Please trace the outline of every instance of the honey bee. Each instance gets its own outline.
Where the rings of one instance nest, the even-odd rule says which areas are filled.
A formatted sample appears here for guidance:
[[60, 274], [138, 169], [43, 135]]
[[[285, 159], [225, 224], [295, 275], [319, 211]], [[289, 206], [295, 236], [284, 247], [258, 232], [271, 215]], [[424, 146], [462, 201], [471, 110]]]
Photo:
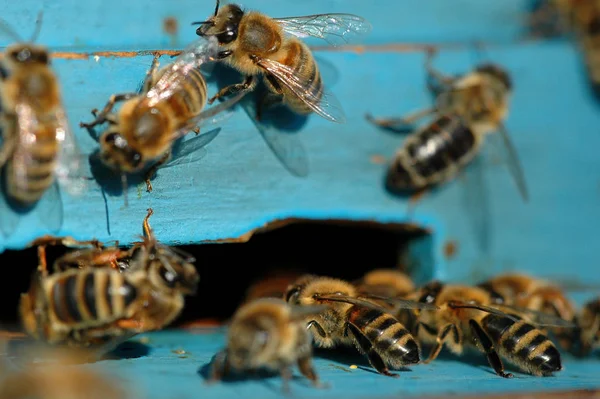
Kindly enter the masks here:
[[245, 78], [243, 82], [225, 87], [209, 100], [209, 104], [219, 98], [242, 91], [249, 91], [255, 89], [258, 83], [258, 77], [262, 75], [267, 91], [256, 107], [247, 111], [259, 129], [270, 148], [289, 171], [296, 175], [303, 175], [307, 172], [301, 157], [294, 157], [297, 153], [294, 148], [290, 149], [270, 125], [260, 123], [264, 109], [283, 104], [298, 115], [307, 115], [313, 112], [330, 121], [341, 123], [345, 122], [344, 111], [335, 96], [324, 86], [319, 68], [309, 48], [298, 38], [317, 37], [335, 45], [348, 42], [353, 37], [359, 37], [370, 32], [371, 26], [364, 18], [350, 14], [326, 14], [281, 18], [272, 18], [255, 11], [246, 11], [236, 4], [230, 4], [220, 7], [220, 1], [216, 0], [215, 14], [205, 21], [192, 23], [200, 26], [196, 31], [197, 35], [204, 37], [215, 36], [218, 40], [221, 49], [216, 57], [244, 74]]
[[289, 391], [288, 382], [292, 378], [291, 365], [296, 364], [302, 374], [311, 381], [314, 386], [320, 386], [319, 379], [312, 365], [312, 341], [310, 333], [306, 330], [305, 318], [323, 311], [327, 307], [321, 306], [291, 306], [279, 298], [261, 298], [249, 302], [239, 308], [233, 316], [229, 328], [226, 348], [217, 355], [211, 367], [210, 383], [219, 380], [230, 372], [231, 368], [238, 371], [255, 371], [261, 369], [279, 372], [283, 381], [283, 391]]
[[[480, 287], [489, 291], [493, 298], [498, 303], [512, 305], [520, 308], [527, 309], [558, 317], [569, 322], [573, 322], [576, 314], [575, 306], [567, 297], [561, 288], [551, 282], [529, 276], [524, 274], [515, 273], [500, 275], [478, 285]], [[551, 329], [562, 347], [570, 350], [572, 343], [572, 328], [561, 328], [557, 327]]]
[[17, 42], [7, 47], [0, 61], [0, 101], [2, 105], [0, 120], [3, 141], [0, 150], [1, 185], [5, 195], [0, 200], [0, 229], [5, 237], [10, 237], [18, 225], [21, 214], [38, 207], [37, 214], [43, 225], [54, 233], [62, 227], [63, 211], [59, 184], [74, 196], [83, 192], [86, 186], [85, 179], [79, 175], [81, 157], [77, 143], [72, 134], [62, 102], [61, 90], [57, 77], [51, 67], [48, 49], [35, 43], [41, 29], [42, 13], [36, 21], [36, 30], [29, 41], [25, 41], [5, 22], [0, 20], [0, 27]]
[[[89, 258], [95, 261], [82, 268], [69, 267], [56, 269], [51, 273], [45, 268], [46, 259], [39, 259], [39, 269], [35, 274], [29, 291], [21, 295], [19, 308], [22, 324], [26, 332], [33, 337], [53, 345], [58, 344], [71, 346], [96, 348], [99, 355], [108, 352], [121, 342], [140, 332], [160, 329], [169, 324], [178, 316], [184, 305], [184, 295], [194, 295], [199, 278], [191, 257], [164, 245], [157, 243], [148, 224], [148, 219], [152, 213], [151, 208], [144, 221], [146, 236], [143, 245], [134, 246], [135, 250], [124, 271], [109, 267], [115, 258], [125, 258], [124, 254], [115, 255], [114, 249], [110, 249], [106, 257]], [[82, 266], [80, 262], [75, 262], [69, 257], [66, 261], [61, 258], [54, 263], [55, 267], [70, 265]]]
[[[242, 98], [244, 93], [238, 95], [208, 110], [204, 110], [207, 96], [206, 82], [200, 70], [201, 66], [214, 59], [217, 49], [216, 39], [199, 39], [188, 46], [171, 64], [159, 69], [159, 57], [155, 56], [141, 88], [141, 93], [124, 93], [112, 95], [103, 109], [91, 111], [96, 120], [89, 123], [80, 123], [81, 127], [91, 129], [97, 125], [108, 122], [109, 126], [98, 138], [100, 145], [100, 158], [103, 163], [121, 174], [125, 186], [127, 173], [137, 172], [147, 168], [146, 175], [147, 192], [153, 191], [150, 180], [157, 170], [171, 160], [172, 147], [174, 143], [192, 130], [199, 134], [199, 125], [217, 121], [216, 115], [231, 107]], [[184, 141], [178, 158], [185, 154], [191, 154], [186, 161], [196, 160], [204, 155], [200, 150], [216, 137], [221, 129], [215, 129], [188, 140]], [[124, 102], [118, 112], [111, 111], [118, 102]]]
[[[288, 303], [303, 306], [327, 305], [328, 309], [321, 313], [305, 319], [318, 347], [329, 348], [339, 345], [355, 346], [360, 353], [366, 355], [371, 365], [380, 373], [387, 376], [399, 376], [390, 372], [389, 368], [398, 368], [412, 364], [417, 364], [420, 360], [419, 347], [416, 341], [406, 328], [391, 314], [384, 308], [371, 301], [359, 297], [356, 288], [351, 284], [342, 280], [311, 275], [304, 275], [288, 288], [285, 298]], [[435, 309], [435, 306], [397, 299], [396, 306], [406, 308], [418, 308]]]
[[[62, 348], [51, 348], [28, 347], [25, 354], [29, 358], [34, 356], [37, 358], [48, 359], [48, 364], [36, 364], [27, 362], [25, 367], [18, 369], [13, 369], [6, 359], [0, 358], [0, 398], [7, 399], [23, 399], [27, 398], [48, 399], [79, 399], [84, 397], [96, 399], [106, 398], [123, 399], [130, 397], [128, 390], [121, 384], [103, 373], [82, 368], [68, 367], [84, 360], [88, 357], [84, 352], [66, 351]], [[8, 348], [7, 342], [0, 342], [0, 354], [3, 348]], [[23, 357], [18, 358], [21, 362]]]
[[600, 341], [600, 297], [586, 303], [577, 315], [576, 319], [578, 327], [576, 341], [579, 345], [579, 355], [584, 356], [589, 354], [595, 349], [599, 347]]
[[[435, 345], [425, 363], [428, 363], [436, 359], [445, 343], [453, 353], [460, 355], [466, 346], [474, 346], [485, 354], [490, 365], [499, 376], [510, 379], [513, 375], [505, 372], [501, 357], [526, 372], [539, 376], [547, 376], [562, 369], [560, 353], [550, 339], [532, 323], [523, 319], [517, 311], [503, 305], [504, 311], [495, 305], [489, 292], [477, 287], [444, 284], [438, 281], [433, 281], [421, 288], [419, 292], [421, 302], [438, 305], [439, 311], [418, 311], [418, 337], [421, 342]], [[528, 311], [527, 319], [533, 319], [534, 311]], [[552, 320], [546, 315], [541, 315], [545, 321]], [[561, 319], [556, 319], [557, 325], [561, 325]]]
[[508, 113], [509, 96], [513, 88], [509, 73], [499, 65], [491, 64], [482, 64], [466, 75], [455, 77], [445, 76], [431, 66], [432, 52], [427, 56], [426, 67], [429, 76], [430, 88], [436, 98], [433, 108], [418, 111], [399, 119], [375, 119], [368, 114], [366, 118], [378, 126], [406, 131], [405, 127], [427, 116], [433, 115], [432, 121], [407, 137], [401, 148], [397, 151], [395, 158], [386, 175], [386, 186], [389, 191], [402, 195], [408, 193], [421, 192], [452, 179], [469, 164], [480, 151], [485, 136], [489, 133], [499, 131], [507, 149], [509, 168], [522, 197], [526, 202], [528, 195], [524, 176], [518, 157], [503, 123]]

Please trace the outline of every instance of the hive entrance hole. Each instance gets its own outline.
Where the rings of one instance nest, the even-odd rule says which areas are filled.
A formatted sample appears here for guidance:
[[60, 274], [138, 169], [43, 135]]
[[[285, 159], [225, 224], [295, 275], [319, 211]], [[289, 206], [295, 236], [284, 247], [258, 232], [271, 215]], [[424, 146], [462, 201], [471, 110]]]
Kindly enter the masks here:
[[[392, 223], [376, 223], [371, 221], [319, 220], [292, 220], [272, 224], [255, 232], [247, 242], [226, 242], [179, 246], [197, 258], [196, 265], [201, 277], [197, 296], [187, 298], [186, 307], [173, 326], [184, 324], [203, 319], [227, 320], [244, 299], [250, 285], [268, 276], [278, 276], [283, 280], [290, 274], [311, 273], [353, 280], [360, 277], [369, 270], [377, 268], [398, 268], [408, 273], [418, 282], [428, 280], [433, 274], [433, 264], [432, 237], [427, 231], [410, 224]], [[34, 248], [20, 251], [7, 251], [0, 255], [0, 262], [8, 273], [0, 281], [2, 304], [0, 311], [0, 322], [4, 326], [18, 324], [17, 313], [19, 294], [27, 290], [33, 272], [37, 264], [37, 256]], [[65, 252], [61, 247], [49, 251], [49, 261]]]

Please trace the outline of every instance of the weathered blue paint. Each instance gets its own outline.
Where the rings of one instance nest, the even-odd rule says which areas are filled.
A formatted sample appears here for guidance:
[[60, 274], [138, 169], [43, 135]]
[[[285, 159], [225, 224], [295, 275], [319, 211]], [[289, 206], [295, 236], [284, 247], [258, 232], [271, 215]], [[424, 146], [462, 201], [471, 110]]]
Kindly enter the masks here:
[[[379, 116], [397, 116], [431, 103], [424, 84], [423, 53], [390, 48], [386, 53], [367, 47], [365, 53], [319, 51], [318, 56], [339, 69], [331, 89], [341, 101], [349, 120], [341, 126], [312, 115], [299, 132], [287, 135], [303, 144], [311, 164], [308, 178], [289, 176], [271, 153], [244, 112], [238, 109], [223, 126], [223, 131], [207, 148], [207, 156], [197, 163], [160, 170], [149, 195], [142, 184], [129, 187], [129, 208], [123, 209], [123, 196], [102, 192], [94, 180], [84, 198], [65, 198], [66, 219], [61, 234], [127, 243], [137, 239], [148, 206], [156, 211], [151, 222], [159, 239], [170, 244], [185, 244], [240, 236], [271, 221], [291, 217], [411, 222], [431, 230], [434, 235], [410, 249], [425, 258], [432, 246], [434, 258], [423, 260], [434, 269], [415, 272], [419, 280], [435, 277], [455, 281], [472, 282], [503, 270], [524, 270], [567, 283], [594, 287], [582, 296], [590, 297], [600, 282], [596, 267], [600, 238], [595, 227], [600, 220], [600, 171], [597, 150], [600, 146], [600, 111], [587, 89], [579, 56], [568, 42], [519, 43], [527, 0], [482, 1], [478, 0], [381, 1], [374, 2], [329, 0], [277, 1], [256, 0], [246, 6], [280, 16], [324, 12], [352, 12], [369, 18], [375, 28], [364, 44], [463, 43], [441, 51], [434, 64], [445, 73], [465, 73], [479, 59], [469, 43], [476, 39], [496, 44], [483, 54], [490, 60], [504, 64], [514, 76], [515, 92], [507, 125], [523, 162], [531, 199], [524, 205], [496, 148], [488, 144], [481, 166], [485, 204], [474, 190], [474, 172], [426, 196], [409, 216], [407, 203], [384, 192], [382, 183], [385, 167], [371, 160], [376, 155], [390, 159], [403, 137], [375, 129], [363, 119], [367, 111]], [[213, 8], [212, 1], [66, 1], [46, 2], [41, 41], [57, 50], [80, 51], [180, 48], [195, 36], [187, 22], [205, 18]], [[565, 360], [566, 370], [551, 379], [522, 376], [509, 381], [491, 375], [487, 366], [448, 359], [414, 368], [396, 381], [360, 370], [339, 370], [348, 364], [321, 359], [316, 363], [323, 380], [332, 383], [331, 390], [317, 391], [295, 381], [291, 387], [298, 397], [377, 397], [469, 392], [487, 392], [598, 387], [598, 360]], [[137, 359], [101, 362], [88, 367], [106, 366], [144, 391], [138, 397], [226, 397], [264, 398], [278, 396], [279, 379], [204, 387], [197, 373], [223, 342], [222, 334], [189, 335], [184, 333], [166, 332], [150, 335], [151, 355]], [[151, 62], [151, 56], [128, 58], [55, 59], [54, 64], [62, 82], [67, 111], [83, 151], [90, 154], [97, 145], [77, 123], [90, 118], [89, 110], [102, 106], [112, 93], [135, 90]], [[40, 1], [25, 0], [0, 4], [0, 11], [24, 37], [30, 33]], [[0, 242], [0, 249], [20, 249], [43, 232], [34, 213], [24, 218], [13, 238]], [[180, 30], [176, 41], [162, 31], [162, 20], [169, 15], [179, 20]], [[452, 259], [445, 259], [443, 248], [448, 239], [457, 242], [458, 251]], [[180, 346], [192, 354], [184, 360], [169, 351]], [[481, 250], [481, 231], [489, 235], [488, 250]], [[483, 223], [471, 214], [486, 215]]]

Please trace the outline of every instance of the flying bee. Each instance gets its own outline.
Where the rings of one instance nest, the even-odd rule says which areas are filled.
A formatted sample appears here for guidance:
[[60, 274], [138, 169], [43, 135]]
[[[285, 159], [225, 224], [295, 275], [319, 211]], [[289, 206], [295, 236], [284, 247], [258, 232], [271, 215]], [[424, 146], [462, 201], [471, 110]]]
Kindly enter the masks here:
[[[529, 276], [524, 274], [515, 273], [513, 274], [505, 274], [497, 276], [478, 285], [480, 287], [490, 292], [496, 303], [512, 305], [512, 306], [535, 311], [558, 317], [569, 322], [573, 322], [576, 314], [575, 306], [567, 297], [563, 290], [559, 287], [551, 282]], [[571, 349], [572, 341], [572, 328], [561, 328], [557, 327], [551, 329], [561, 346], [569, 350]]]
[[1, 186], [6, 198], [0, 199], [0, 229], [5, 237], [10, 236], [17, 227], [21, 214], [38, 206], [37, 214], [44, 226], [55, 233], [62, 227], [63, 211], [59, 184], [74, 196], [85, 190], [85, 178], [76, 175], [80, 170], [80, 154], [76, 141], [71, 132], [62, 101], [60, 86], [56, 75], [51, 67], [49, 51], [45, 47], [35, 43], [41, 29], [41, 12], [36, 23], [36, 28], [30, 40], [25, 42], [6, 22], [0, 20], [0, 28], [17, 42], [7, 47], [0, 60], [0, 101], [2, 105], [0, 116], [3, 143], [0, 149]]
[[325, 40], [332, 45], [346, 43], [353, 37], [359, 37], [370, 32], [371, 26], [364, 18], [350, 14], [324, 14], [282, 18], [272, 18], [255, 11], [246, 11], [236, 4], [230, 4], [220, 7], [220, 1], [217, 0], [214, 14], [205, 21], [192, 23], [201, 25], [196, 31], [197, 35], [204, 37], [215, 36], [218, 40], [221, 49], [216, 57], [243, 74], [245, 78], [243, 82], [225, 87], [209, 100], [209, 104], [219, 98], [242, 91], [249, 91], [255, 89], [262, 75], [267, 91], [256, 107], [246, 108], [250, 118], [254, 120], [263, 137], [277, 157], [291, 173], [301, 176], [306, 174], [307, 170], [302, 157], [298, 157], [295, 148], [289, 148], [289, 143], [281, 139], [282, 135], [276, 134], [273, 127], [260, 122], [264, 110], [282, 103], [298, 115], [307, 115], [314, 112], [330, 121], [341, 123], [345, 122], [345, 116], [342, 108], [335, 96], [326, 89], [318, 66], [309, 48], [298, 38], [315, 37]]
[[[217, 120], [216, 115], [230, 108], [243, 97], [242, 93], [208, 110], [204, 110], [207, 97], [207, 87], [205, 79], [199, 69], [203, 65], [214, 59], [218, 47], [215, 38], [197, 40], [187, 47], [171, 64], [159, 69], [158, 56], [154, 57], [151, 67], [144, 80], [140, 93], [124, 93], [112, 95], [106, 105], [100, 112], [92, 110], [95, 120], [90, 123], [80, 123], [81, 127], [90, 129], [108, 121], [108, 127], [99, 137], [101, 161], [110, 168], [120, 173], [125, 186], [127, 173], [133, 173], [147, 169], [146, 174], [147, 191], [152, 192], [151, 178], [160, 167], [171, 160], [172, 147], [175, 142], [191, 131], [199, 132], [198, 126], [206, 122], [211, 123]], [[220, 129], [216, 129], [183, 142], [179, 158], [190, 153], [191, 161], [203, 156], [203, 152], [199, 151], [216, 137]], [[124, 102], [118, 112], [111, 111], [118, 102]]]
[[401, 195], [406, 193], [421, 192], [452, 179], [469, 164], [481, 150], [484, 137], [489, 133], [496, 131], [500, 132], [507, 151], [510, 171], [524, 200], [528, 198], [525, 180], [519, 159], [503, 123], [508, 113], [509, 97], [513, 88], [509, 73], [499, 65], [491, 64], [482, 64], [466, 75], [455, 77], [445, 76], [431, 66], [432, 53], [429, 53], [426, 63], [430, 89], [436, 97], [433, 108], [418, 111], [399, 119], [374, 119], [368, 114], [366, 118], [378, 126], [405, 131], [405, 127], [429, 115], [434, 115], [432, 121], [407, 137], [388, 170], [386, 177], [386, 186], [389, 191]]
[[311, 381], [314, 386], [320, 386], [318, 377], [312, 365], [312, 339], [304, 321], [306, 317], [314, 315], [324, 310], [326, 306], [292, 306], [279, 298], [261, 298], [249, 302], [240, 307], [233, 316], [229, 328], [226, 348], [217, 355], [211, 367], [211, 375], [209, 381], [219, 380], [230, 372], [231, 368], [238, 371], [252, 371], [263, 369], [279, 372], [283, 380], [285, 391], [289, 390], [287, 381], [292, 377], [291, 366], [296, 363], [302, 374]]
[[[99, 262], [82, 268], [69, 267], [64, 270], [56, 269], [50, 274], [45, 267], [47, 259], [39, 259], [39, 269], [34, 275], [29, 291], [21, 295], [19, 310], [24, 330], [33, 337], [50, 344], [94, 348], [101, 354], [111, 350], [119, 343], [140, 332], [158, 330], [171, 323], [180, 313], [184, 305], [184, 296], [195, 294], [199, 278], [191, 257], [156, 242], [148, 223], [152, 211], [150, 209], [143, 223], [146, 234], [144, 243], [136, 246], [126, 269], [122, 271], [111, 267], [112, 253], [104, 259], [92, 258]], [[54, 267], [74, 264], [72, 259], [59, 259], [54, 263]]]
[[[356, 289], [352, 284], [338, 279], [308, 275], [304, 275], [288, 288], [285, 298], [288, 303], [303, 306], [327, 305], [328, 309], [312, 317], [307, 317], [306, 322], [318, 347], [331, 348], [339, 345], [355, 346], [360, 353], [366, 355], [371, 365], [380, 373], [387, 376], [399, 376], [390, 372], [388, 367], [398, 368], [411, 364], [416, 364], [420, 361], [419, 348], [416, 341], [405, 327], [391, 314], [384, 308], [369, 300], [360, 298]], [[435, 309], [435, 306], [408, 301], [402, 301], [398, 299], [396, 305], [400, 307]]]
[[586, 303], [577, 315], [576, 319], [578, 327], [577, 331], [576, 342], [579, 346], [579, 355], [583, 356], [587, 355], [600, 346], [600, 297]]
[[[130, 397], [128, 390], [114, 379], [96, 370], [73, 367], [72, 365], [86, 360], [89, 356], [83, 351], [75, 351], [58, 348], [41, 347], [37, 345], [31, 345], [25, 349], [24, 356], [19, 356], [19, 363], [26, 357], [25, 367], [17, 369], [11, 366], [7, 360], [0, 357], [0, 398], [23, 399], [27, 398], [50, 399], [76, 399], [84, 397], [92, 399], [110, 398], [119, 399], [125, 399]], [[0, 342], [0, 354], [4, 346], [8, 349], [8, 342]]]
[[[439, 311], [418, 311], [418, 337], [421, 342], [435, 345], [425, 363], [436, 359], [445, 343], [454, 354], [462, 354], [466, 346], [474, 346], [485, 354], [490, 365], [500, 377], [510, 378], [514, 375], [505, 372], [501, 357], [526, 372], [539, 376], [547, 376], [562, 369], [560, 353], [552, 342], [536, 325], [547, 325], [554, 323], [558, 326], [567, 325], [563, 320], [531, 311], [527, 312], [526, 319], [521, 316], [521, 312], [506, 306], [495, 305], [489, 292], [477, 287], [444, 284], [438, 281], [433, 281], [421, 288], [419, 292], [421, 302], [438, 305]], [[536, 326], [532, 322], [535, 316], [539, 316], [539, 322], [535, 320]]]

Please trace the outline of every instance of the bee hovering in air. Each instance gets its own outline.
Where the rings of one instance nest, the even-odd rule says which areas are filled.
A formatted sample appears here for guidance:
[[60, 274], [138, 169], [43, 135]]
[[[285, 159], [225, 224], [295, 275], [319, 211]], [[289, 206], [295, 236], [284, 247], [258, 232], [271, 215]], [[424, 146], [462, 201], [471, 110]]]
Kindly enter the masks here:
[[593, 350], [600, 347], [600, 297], [586, 303], [578, 313], [576, 317], [577, 328], [574, 340], [578, 347], [578, 355], [583, 356], [589, 355]]
[[53, 232], [57, 232], [62, 226], [63, 210], [59, 184], [73, 195], [82, 194], [86, 185], [85, 177], [79, 175], [81, 157], [76, 141], [71, 132], [63, 105], [58, 79], [51, 67], [49, 53], [46, 48], [35, 43], [41, 29], [42, 13], [36, 21], [36, 29], [29, 42], [24, 41], [6, 22], [0, 20], [0, 29], [11, 36], [17, 43], [8, 46], [0, 59], [0, 125], [2, 132], [2, 144], [0, 148], [0, 184], [5, 195], [0, 197], [0, 230], [6, 238], [12, 234], [18, 225], [21, 215], [37, 206], [37, 213], [43, 225]]
[[216, 356], [211, 368], [210, 383], [221, 379], [229, 373], [231, 369], [239, 371], [254, 371], [262, 369], [279, 372], [284, 383], [283, 387], [284, 391], [289, 391], [288, 382], [292, 377], [291, 366], [296, 364], [302, 374], [311, 381], [314, 386], [321, 386], [316, 373], [312, 365], [312, 338], [306, 327], [305, 318], [317, 314], [326, 309], [326, 306], [292, 306], [279, 298], [261, 298], [249, 302], [238, 309], [233, 316], [228, 332], [227, 347]]
[[[80, 123], [81, 127], [90, 129], [105, 122], [109, 124], [106, 130], [99, 136], [100, 150], [100, 158], [104, 164], [121, 174], [125, 186], [127, 174], [147, 169], [146, 177], [147, 191], [152, 192], [151, 178], [159, 168], [171, 159], [172, 145], [179, 139], [191, 131], [199, 132], [198, 126], [218, 120], [216, 115], [230, 108], [244, 96], [243, 92], [216, 106], [206, 110], [207, 88], [206, 82], [199, 68], [206, 63], [213, 60], [217, 53], [217, 41], [213, 38], [208, 40], [200, 39], [188, 46], [171, 64], [159, 69], [158, 55], [153, 61], [142, 86], [141, 93], [123, 93], [113, 95], [101, 111], [92, 110], [95, 120], [90, 123]], [[221, 129], [216, 129], [184, 142], [177, 159], [169, 164], [179, 161], [185, 155], [192, 155], [187, 161], [197, 160], [204, 155], [200, 150], [216, 137]], [[118, 112], [112, 112], [113, 108], [119, 102], [124, 102]]]
[[[516, 273], [500, 275], [479, 284], [478, 286], [489, 291], [496, 303], [509, 305], [520, 308], [543, 313], [560, 318], [568, 322], [574, 323], [576, 312], [575, 306], [560, 287], [548, 281], [523, 274]], [[551, 329], [561, 346], [571, 351], [573, 330], [574, 325], [570, 328], [556, 327]]]
[[220, 50], [217, 57], [243, 74], [245, 78], [243, 82], [225, 87], [209, 100], [209, 104], [221, 97], [243, 91], [253, 90], [258, 83], [258, 78], [262, 76], [267, 90], [265, 95], [256, 106], [246, 110], [255, 121], [263, 136], [278, 158], [291, 173], [301, 176], [307, 174], [306, 165], [292, 156], [298, 152], [286, 147], [286, 143], [266, 124], [260, 123], [264, 109], [283, 103], [294, 112], [301, 115], [307, 115], [313, 112], [330, 121], [341, 123], [345, 122], [344, 112], [336, 97], [327, 90], [322, 80], [319, 68], [309, 47], [297, 38], [316, 37], [322, 39], [333, 45], [345, 44], [354, 37], [359, 37], [370, 32], [371, 26], [364, 18], [350, 14], [325, 14], [280, 18], [272, 18], [255, 11], [246, 11], [236, 4], [228, 4], [221, 7], [217, 0], [214, 15], [205, 21], [192, 23], [202, 25], [195, 31], [199, 36], [206, 37], [214, 36], [218, 39]]
[[[184, 295], [194, 295], [199, 279], [192, 257], [157, 242], [147, 222], [152, 212], [150, 209], [144, 221], [145, 241], [134, 246], [123, 270], [114, 268], [113, 263], [116, 259], [124, 262], [129, 253], [116, 254], [111, 248], [103, 258], [100, 248], [92, 248], [99, 252], [96, 257], [87, 257], [90, 263], [86, 265], [75, 261], [68, 254], [57, 260], [51, 274], [46, 267], [46, 259], [40, 258], [38, 270], [27, 293], [22, 294], [19, 307], [21, 320], [25, 331], [34, 338], [50, 344], [89, 348], [100, 355], [112, 349], [121, 342], [138, 333], [160, 329], [172, 322], [180, 313], [184, 304]], [[95, 246], [94, 242], [77, 242], [70, 239], [63, 243], [70, 245]], [[62, 243], [60, 238], [53, 242], [47, 239], [41, 245]]]
[[[355, 346], [360, 353], [366, 355], [371, 365], [381, 374], [393, 377], [398, 375], [390, 372], [389, 368], [400, 368], [407, 365], [420, 363], [419, 345], [406, 328], [388, 311], [374, 302], [359, 297], [356, 288], [351, 284], [342, 280], [310, 275], [304, 275], [288, 288], [285, 298], [288, 303], [303, 306], [328, 305], [327, 311], [305, 319], [318, 347], [331, 348], [339, 345]], [[420, 308], [427, 309], [437, 309], [434, 305], [396, 299], [396, 306], [411, 309]]]
[[399, 119], [375, 119], [367, 114], [367, 119], [379, 126], [392, 129], [400, 128], [403, 132], [407, 126], [426, 116], [433, 115], [432, 121], [407, 137], [388, 170], [386, 177], [386, 188], [395, 194], [421, 193], [432, 187], [451, 180], [469, 164], [480, 151], [486, 134], [496, 131], [500, 132], [507, 149], [509, 168], [523, 199], [527, 202], [528, 196], [524, 175], [517, 154], [512, 144], [503, 123], [508, 113], [509, 97], [513, 88], [511, 79], [507, 71], [495, 64], [481, 64], [465, 76], [451, 77], [443, 75], [431, 66], [432, 53], [428, 55], [426, 65], [431, 89], [436, 98], [433, 108], [418, 111]]
[[[566, 326], [564, 320], [530, 311], [523, 315], [522, 310], [494, 304], [491, 294], [481, 288], [455, 285], [447, 285], [437, 281], [433, 281], [421, 288], [419, 292], [421, 302], [438, 305], [439, 311], [418, 311], [418, 338], [423, 343], [434, 344], [433, 348], [425, 364], [435, 360], [445, 343], [454, 354], [462, 354], [465, 346], [472, 346], [485, 353], [489, 364], [500, 377], [510, 378], [514, 375], [505, 372], [501, 357], [524, 371], [537, 376], [547, 376], [562, 369], [560, 354], [554, 344], [537, 326], [544, 325]], [[533, 325], [534, 316], [539, 317]]]

